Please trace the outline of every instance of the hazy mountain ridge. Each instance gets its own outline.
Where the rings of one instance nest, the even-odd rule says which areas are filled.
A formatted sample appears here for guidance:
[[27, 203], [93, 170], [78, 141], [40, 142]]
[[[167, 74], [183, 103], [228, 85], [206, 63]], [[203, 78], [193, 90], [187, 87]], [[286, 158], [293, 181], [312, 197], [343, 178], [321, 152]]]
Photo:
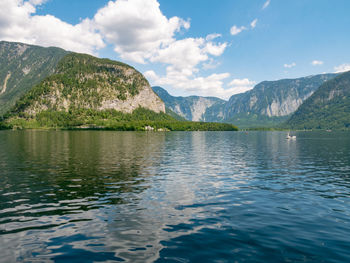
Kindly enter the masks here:
[[350, 129], [350, 71], [342, 74], [326, 82], [320, 86], [314, 94], [307, 99], [291, 117], [287, 122], [287, 127], [294, 129]]
[[10, 109], [20, 97], [21, 97], [35, 85], [37, 84], [46, 77], [54, 73], [56, 67], [59, 62], [68, 52], [56, 47], [51, 47], [47, 48], [20, 43], [0, 41], [0, 116]]
[[166, 106], [177, 114], [183, 117], [188, 120], [195, 121], [217, 121], [216, 119], [212, 120], [206, 114], [207, 110], [212, 107], [220, 105], [224, 105], [227, 101], [214, 97], [210, 97], [192, 96], [184, 97], [180, 96], [178, 97], [170, 95], [166, 90], [158, 86], [152, 87], [152, 88], [164, 102]]
[[309, 97], [326, 81], [333, 78], [338, 74], [321, 74], [295, 79], [285, 79], [274, 81], [264, 81], [256, 85], [253, 89], [243, 93], [234, 95], [230, 97], [229, 101], [225, 101], [214, 97], [201, 97], [197, 96], [181, 97], [175, 97], [170, 95], [167, 91], [160, 87], [153, 87], [153, 89], [162, 99], [170, 109], [189, 120], [197, 120], [234, 123], [240, 127], [273, 126], [282, 123], [288, 119], [308, 97]]

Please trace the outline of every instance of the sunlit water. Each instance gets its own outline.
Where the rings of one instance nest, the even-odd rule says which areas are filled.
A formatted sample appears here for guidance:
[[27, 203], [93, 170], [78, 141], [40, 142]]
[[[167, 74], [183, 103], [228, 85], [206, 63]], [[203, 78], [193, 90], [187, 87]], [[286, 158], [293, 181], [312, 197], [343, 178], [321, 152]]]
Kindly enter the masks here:
[[286, 132], [180, 132], [159, 133], [76, 131], [0, 131], [0, 262], [113, 262], [117, 261], [136, 262], [350, 262], [350, 132], [299, 132], [296, 140], [285, 140]]

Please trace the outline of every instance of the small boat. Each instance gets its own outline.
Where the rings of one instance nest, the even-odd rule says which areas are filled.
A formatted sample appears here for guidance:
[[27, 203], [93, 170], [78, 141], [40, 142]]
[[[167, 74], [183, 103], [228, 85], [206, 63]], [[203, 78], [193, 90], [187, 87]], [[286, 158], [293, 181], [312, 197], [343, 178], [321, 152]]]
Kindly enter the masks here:
[[290, 140], [291, 139], [295, 140], [296, 138], [296, 136], [290, 136], [290, 135], [289, 131], [286, 137], [286, 139]]

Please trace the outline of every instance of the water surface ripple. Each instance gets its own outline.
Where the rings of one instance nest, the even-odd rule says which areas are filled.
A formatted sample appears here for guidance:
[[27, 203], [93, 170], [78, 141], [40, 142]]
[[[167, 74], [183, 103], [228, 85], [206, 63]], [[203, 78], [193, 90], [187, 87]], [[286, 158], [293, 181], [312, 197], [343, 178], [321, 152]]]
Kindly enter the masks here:
[[286, 141], [284, 132], [182, 132], [158, 133], [79, 131], [0, 131], [0, 262], [242, 262], [350, 262], [350, 134], [345, 132], [299, 132], [295, 141]]

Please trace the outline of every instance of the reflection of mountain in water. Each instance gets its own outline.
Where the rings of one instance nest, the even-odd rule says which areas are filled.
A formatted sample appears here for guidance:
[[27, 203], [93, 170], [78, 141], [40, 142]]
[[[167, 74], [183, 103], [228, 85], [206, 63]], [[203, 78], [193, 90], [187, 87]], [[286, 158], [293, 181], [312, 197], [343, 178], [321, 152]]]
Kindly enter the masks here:
[[[108, 204], [118, 204], [126, 201], [122, 198], [128, 193], [139, 193], [147, 188], [142, 183], [148, 174], [147, 167], [154, 166], [159, 162], [159, 155], [155, 154], [163, 147], [165, 134], [161, 133], [151, 136], [145, 133], [94, 132], [61, 132], [27, 131], [25, 132], [8, 132], [7, 143], [2, 145], [2, 180], [0, 184], [0, 188], [15, 194], [1, 196], [1, 209], [11, 208], [14, 216], [19, 214], [23, 216], [28, 215], [26, 211], [33, 205], [44, 208], [36, 213], [30, 212], [30, 216], [41, 216], [50, 210], [50, 215], [76, 213], [96, 208]], [[22, 202], [12, 202], [15, 200], [25, 200], [25, 205], [29, 207], [20, 212], [15, 208]], [[65, 209], [58, 209], [64, 205]]]
[[[2, 179], [0, 183], [0, 209], [1, 213], [0, 230], [0, 235], [8, 237], [0, 240], [0, 247], [5, 249], [16, 246], [20, 248], [16, 253], [22, 258], [35, 258], [39, 255], [59, 254], [52, 259], [60, 261], [60, 254], [68, 249], [73, 253], [91, 255], [83, 261], [90, 262], [96, 260], [121, 260], [114, 253], [89, 250], [88, 247], [100, 242], [113, 236], [121, 235], [125, 232], [129, 238], [135, 233], [127, 231], [136, 227], [132, 220], [140, 223], [144, 220], [138, 218], [136, 204], [141, 201], [141, 194], [151, 186], [147, 181], [151, 179], [155, 169], [159, 164], [163, 152], [165, 133], [109, 132], [75, 132], [19, 131], [2, 133], [0, 140], [1, 149], [0, 158], [0, 167], [2, 171]], [[10, 262], [17, 260], [9, 249], [3, 256]], [[111, 226], [115, 226], [114, 222], [122, 222], [109, 233], [113, 235], [104, 236], [103, 232]], [[29, 251], [42, 251], [34, 256]], [[112, 250], [115, 242], [111, 242], [109, 251]], [[7, 195], [1, 195], [2, 189], [6, 190]], [[56, 248], [51, 251], [46, 249], [51, 246]], [[22, 238], [24, 233], [28, 238]]]
[[[0, 136], [0, 168], [3, 175], [0, 182], [0, 246], [5, 252], [4, 261], [59, 261], [68, 258], [79, 262], [81, 255], [87, 255], [84, 262], [109, 260], [113, 261], [124, 260], [131, 262], [193, 261], [197, 262], [221, 260], [225, 262], [232, 261], [234, 256], [248, 262], [252, 257], [260, 261], [272, 261], [281, 262], [297, 260], [321, 261], [332, 253], [337, 253], [341, 262], [348, 262], [348, 246], [349, 220], [347, 215], [350, 184], [350, 138], [347, 133], [296, 133], [297, 139], [292, 141], [285, 140], [286, 132], [180, 132], [158, 133], [116, 132], [18, 132], [4, 131]], [[321, 245], [330, 240], [335, 244], [328, 247]], [[16, 256], [12, 256], [13, 247], [17, 247]]]

